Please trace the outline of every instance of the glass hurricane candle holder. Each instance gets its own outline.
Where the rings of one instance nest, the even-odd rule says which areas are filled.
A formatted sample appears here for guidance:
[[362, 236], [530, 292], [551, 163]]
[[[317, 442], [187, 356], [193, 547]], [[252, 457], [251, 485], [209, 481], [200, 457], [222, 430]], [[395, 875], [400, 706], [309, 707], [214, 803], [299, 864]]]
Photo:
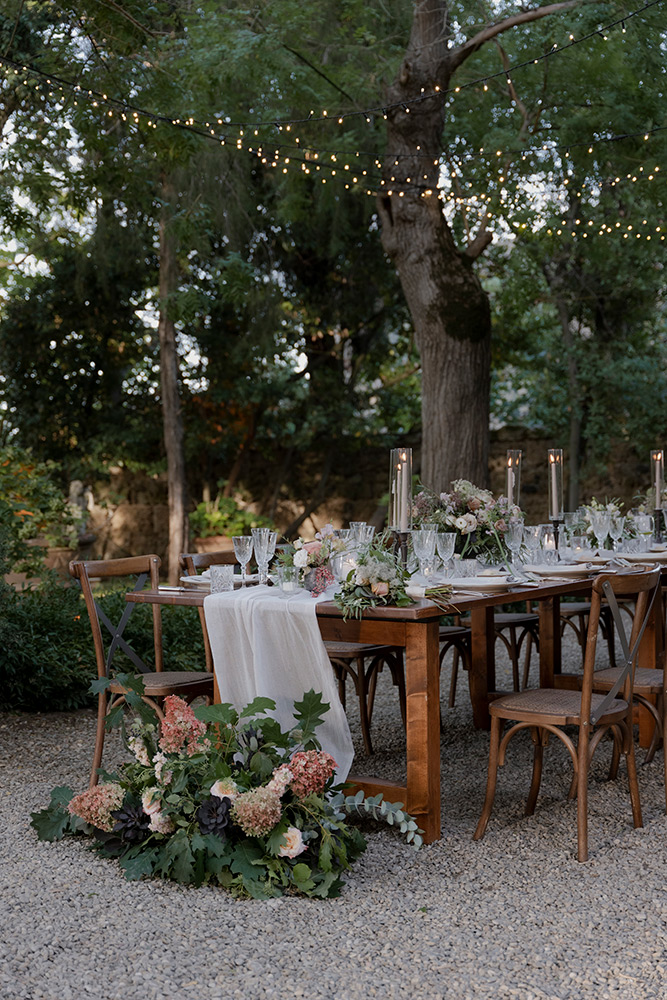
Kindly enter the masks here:
[[563, 449], [548, 449], [548, 483], [549, 517], [551, 521], [558, 521], [562, 520], [563, 508]]
[[411, 530], [412, 520], [412, 448], [397, 448], [390, 451], [390, 470], [388, 524], [389, 528], [395, 531], [404, 532]]
[[520, 507], [520, 486], [521, 470], [522, 450], [518, 449], [508, 449], [506, 457], [506, 494], [509, 506], [515, 505]]

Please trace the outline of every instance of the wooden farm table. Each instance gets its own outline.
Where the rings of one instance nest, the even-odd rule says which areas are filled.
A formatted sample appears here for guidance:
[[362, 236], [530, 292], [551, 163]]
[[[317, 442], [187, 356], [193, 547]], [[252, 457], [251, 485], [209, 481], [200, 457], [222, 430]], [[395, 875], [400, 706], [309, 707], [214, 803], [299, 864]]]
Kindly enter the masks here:
[[[441, 831], [440, 810], [440, 701], [439, 678], [439, 619], [443, 612], [430, 601], [418, 600], [410, 608], [379, 608], [365, 612], [362, 619], [343, 621], [342, 614], [333, 602], [317, 603], [316, 612], [323, 640], [390, 644], [405, 648], [406, 692], [406, 740], [407, 772], [406, 785], [371, 777], [352, 775], [348, 780], [368, 794], [382, 793], [388, 800], [401, 800], [424, 830], [426, 843], [439, 839]], [[585, 597], [591, 592], [592, 579], [579, 579], [563, 582], [545, 582], [536, 587], [517, 587], [501, 594], [455, 597], [450, 612], [469, 612], [472, 621], [470, 687], [474, 724], [481, 729], [489, 726], [488, 702], [496, 693], [494, 646], [493, 609], [499, 605], [529, 600], [538, 604], [540, 632], [540, 686], [567, 686], [571, 684], [561, 672], [560, 599], [566, 595]], [[202, 607], [206, 592], [183, 588], [162, 588], [128, 593], [125, 598], [130, 602]], [[659, 614], [644, 636], [640, 658], [642, 666], [662, 666], [664, 653], [661, 619]]]

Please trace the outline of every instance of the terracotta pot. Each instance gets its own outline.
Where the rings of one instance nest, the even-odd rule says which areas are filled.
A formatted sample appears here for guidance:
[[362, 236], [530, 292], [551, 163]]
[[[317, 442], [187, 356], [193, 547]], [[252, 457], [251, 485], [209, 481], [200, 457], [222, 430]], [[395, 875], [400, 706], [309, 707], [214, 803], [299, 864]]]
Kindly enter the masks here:
[[222, 535], [214, 535], [216, 536], [197, 537], [192, 540], [197, 553], [206, 553], [216, 551], [233, 551], [233, 542], [231, 537]]

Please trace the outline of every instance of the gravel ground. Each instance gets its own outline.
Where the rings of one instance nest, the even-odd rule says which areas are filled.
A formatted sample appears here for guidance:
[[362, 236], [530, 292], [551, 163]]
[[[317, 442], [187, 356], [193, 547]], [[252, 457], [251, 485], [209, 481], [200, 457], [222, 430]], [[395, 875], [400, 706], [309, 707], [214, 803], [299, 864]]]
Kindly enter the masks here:
[[[93, 712], [0, 716], [0, 763], [2, 806], [0, 849], [0, 997], [4, 1000], [226, 1000], [230, 998], [471, 998], [543, 1000], [667, 998], [667, 860], [662, 767], [659, 759], [639, 770], [645, 828], [633, 830], [624, 772], [615, 784], [604, 781], [609, 749], [601, 746], [591, 780], [588, 864], [576, 863], [576, 806], [566, 801], [570, 772], [564, 747], [549, 748], [537, 814], [527, 819], [522, 814], [531, 771], [527, 736], [514, 741], [500, 775], [495, 810], [482, 843], [470, 840], [483, 802], [489, 736], [473, 730], [464, 674], [459, 680], [457, 709], [445, 708], [450, 673], [445, 669], [442, 680], [444, 725], [442, 737], [443, 839], [415, 854], [388, 829], [368, 829], [368, 850], [348, 875], [342, 897], [327, 902], [284, 898], [265, 902], [234, 900], [218, 888], [189, 889], [165, 882], [126, 883], [113, 861], [97, 858], [82, 842], [38, 843], [28, 813], [47, 804], [52, 785], [85, 786], [94, 732]], [[373, 728], [376, 749], [372, 772], [394, 777], [404, 769], [404, 748], [395, 694], [385, 671], [380, 682]], [[348, 711], [359, 758], [363, 757], [352, 691]], [[566, 655], [575, 669], [579, 654], [570, 646]], [[111, 745], [104, 761], [109, 765], [120, 751]], [[361, 758], [354, 766], [370, 771]]]

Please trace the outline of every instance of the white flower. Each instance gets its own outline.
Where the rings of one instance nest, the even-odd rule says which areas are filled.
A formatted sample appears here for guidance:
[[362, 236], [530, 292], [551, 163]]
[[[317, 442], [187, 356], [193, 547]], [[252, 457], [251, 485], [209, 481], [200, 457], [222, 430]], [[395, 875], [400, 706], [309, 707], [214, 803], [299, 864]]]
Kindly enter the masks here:
[[290, 826], [283, 836], [283, 843], [279, 849], [279, 855], [283, 857], [294, 858], [306, 850], [306, 844], [304, 844], [301, 832], [298, 828]]
[[457, 517], [454, 521], [454, 527], [458, 530], [462, 532], [466, 532], [468, 524], [467, 519], [467, 515]]
[[174, 831], [175, 827], [171, 817], [163, 814], [159, 809], [150, 816], [149, 828], [154, 832], [165, 834], [168, 834]]
[[143, 740], [137, 736], [130, 736], [128, 739], [128, 746], [130, 750], [134, 755], [137, 761], [141, 764], [146, 766], [150, 766], [150, 760]]
[[306, 550], [301, 548], [295, 552], [293, 561], [295, 566], [298, 568], [305, 568], [308, 563], [309, 554]]
[[159, 798], [160, 790], [154, 786], [145, 790], [142, 795], [142, 804], [143, 812], [151, 817], [154, 813], [159, 813], [161, 809], [161, 802]]
[[465, 521], [465, 527], [461, 529], [463, 535], [475, 531], [478, 525], [478, 521], [474, 514], [468, 513], [462, 516]]
[[210, 787], [210, 795], [221, 798], [228, 797], [232, 803], [239, 794], [236, 783], [230, 778], [225, 779], [219, 779]]

